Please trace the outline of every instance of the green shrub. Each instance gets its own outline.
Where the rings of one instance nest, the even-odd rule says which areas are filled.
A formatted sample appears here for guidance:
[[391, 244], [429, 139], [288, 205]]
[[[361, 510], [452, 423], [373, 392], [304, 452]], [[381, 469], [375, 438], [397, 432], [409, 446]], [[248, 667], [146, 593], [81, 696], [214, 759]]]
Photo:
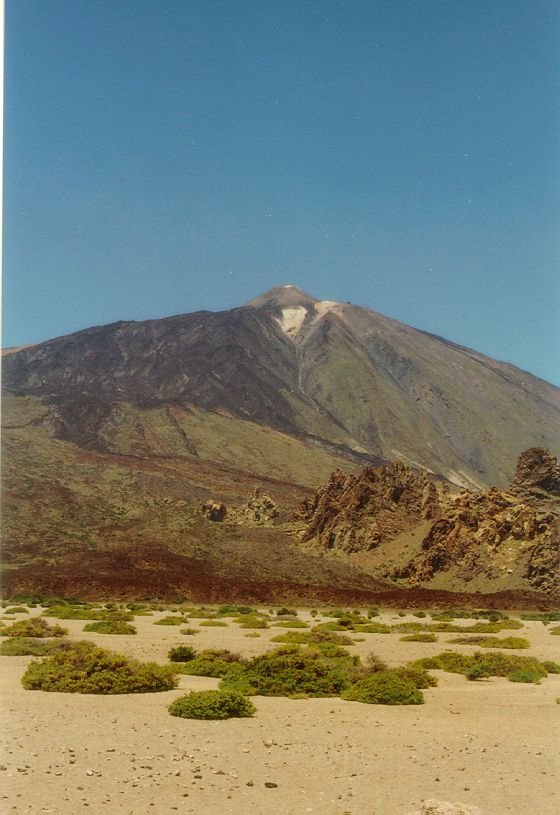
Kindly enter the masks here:
[[392, 632], [390, 626], [380, 623], [368, 623], [364, 624], [358, 624], [354, 626], [354, 631], [357, 633], [388, 634]]
[[28, 606], [35, 607], [39, 604], [41, 604], [41, 598], [39, 595], [15, 594], [10, 599], [2, 602], [2, 607], [11, 605], [16, 604], [22, 604]]
[[170, 649], [168, 656], [169, 660], [173, 662], [187, 662], [192, 660], [196, 657], [196, 653], [195, 649], [190, 646], [185, 646], [181, 645]]
[[225, 649], [208, 649], [200, 652], [192, 659], [180, 664], [178, 667], [179, 672], [183, 674], [205, 676], [217, 678], [222, 678], [230, 674], [238, 673], [243, 666], [243, 661], [240, 656]]
[[314, 645], [328, 643], [332, 643], [340, 646], [345, 645], [353, 645], [353, 640], [348, 636], [331, 631], [327, 631], [319, 627], [315, 627], [310, 631], [287, 631], [286, 633], [273, 637], [271, 641], [297, 645], [302, 644]]
[[553, 661], [546, 660], [541, 662], [541, 664], [549, 674], [560, 674], [560, 665]]
[[157, 620], [155, 620], [153, 624], [156, 625], [172, 625], [176, 626], [183, 625], [186, 621], [185, 617], [175, 616], [167, 616]]
[[533, 657], [526, 657], [498, 652], [491, 652], [487, 653], [477, 652], [470, 657], [446, 652], [433, 659], [439, 664], [431, 665], [427, 664], [429, 660], [419, 660], [414, 664], [420, 664], [427, 668], [432, 667], [439, 667], [445, 670], [457, 673], [462, 673], [472, 680], [494, 676], [507, 677], [510, 673], [519, 671], [538, 674], [539, 678], [547, 676], [547, 671], [543, 664]]
[[23, 606], [10, 606], [12, 607], [7, 607], [5, 610], [5, 614], [29, 613], [29, 609], [27, 607]]
[[58, 619], [81, 620], [125, 621], [132, 621], [134, 617], [131, 611], [103, 609], [96, 609], [82, 606], [76, 607], [68, 605], [54, 605], [42, 612], [42, 616], [47, 617], [53, 617]]
[[380, 611], [376, 608], [370, 608], [367, 612], [367, 617], [370, 619], [380, 616]]
[[560, 621], [560, 611], [552, 611], [550, 612], [526, 613], [520, 615], [522, 620], [533, 621], [552, 622], [556, 622]]
[[475, 636], [473, 637], [458, 637], [450, 640], [450, 643], [476, 645], [480, 647], [489, 648], [498, 647], [508, 649], [526, 649], [530, 647], [530, 643], [527, 639], [519, 637], [509, 637], [503, 638], [488, 636]]
[[21, 656], [25, 655], [40, 656], [46, 656], [61, 650], [65, 650], [74, 645], [74, 642], [64, 639], [57, 639], [18, 637], [5, 640], [0, 643], [0, 655], [11, 656]]
[[315, 697], [337, 696], [349, 683], [347, 673], [337, 665], [332, 665], [320, 653], [303, 652], [298, 649], [280, 649], [254, 658], [245, 665], [242, 673], [235, 677], [226, 676], [219, 687], [236, 689], [251, 695], [282, 696], [291, 696], [295, 694], [303, 694]]
[[337, 620], [318, 624], [316, 628], [323, 631], [340, 632], [354, 631], [354, 625], [352, 619], [348, 617], [349, 618], [341, 618]]
[[513, 630], [523, 628], [523, 624], [520, 621], [512, 619], [505, 619], [497, 622], [479, 622], [469, 625], [457, 625], [450, 623], [443, 622], [431, 623], [426, 627], [430, 630], [440, 632], [460, 633], [464, 634], [468, 633], [491, 634], [499, 633], [503, 630]]
[[22, 620], [0, 630], [0, 636], [41, 638], [48, 637], [61, 637], [67, 634], [68, 630], [57, 625], [52, 626], [47, 621], [40, 617], [33, 617], [33, 618]]
[[193, 691], [186, 695], [178, 698], [168, 708], [171, 715], [191, 719], [218, 720], [241, 717], [251, 717], [257, 711], [251, 700], [234, 690], [210, 690], [208, 691]]
[[414, 616], [418, 618], [424, 618], [427, 616], [425, 611], [417, 611], [419, 612], [414, 612], [413, 615]]
[[397, 674], [402, 678], [412, 682], [417, 689], [424, 689], [437, 686], [438, 680], [430, 674], [428, 673], [426, 669], [414, 664], [410, 664], [393, 669], [393, 672]]
[[268, 628], [268, 624], [266, 620], [261, 617], [258, 617], [249, 615], [247, 616], [241, 616], [235, 619], [235, 623], [236, 622], [240, 624], [240, 628], [247, 629], [264, 629]]
[[533, 670], [529, 668], [518, 668], [508, 673], [507, 677], [509, 681], [513, 682], [538, 684], [543, 676], [536, 670]]
[[560, 635], [560, 626], [556, 626], [553, 628], [549, 629], [549, 633], [553, 635]]
[[283, 607], [279, 609], [278, 609], [276, 613], [277, 616], [292, 616], [297, 617], [298, 613], [297, 610]]
[[431, 643], [436, 642], [438, 638], [435, 633], [431, 632], [419, 632], [401, 637], [400, 640], [406, 642], [416, 642]]
[[203, 620], [198, 624], [202, 627], [204, 626], [207, 627], [226, 627], [229, 625], [225, 622], [220, 620], [209, 619], [207, 620]]
[[244, 637], [249, 638], [258, 638], [262, 635], [257, 631], [250, 631], [246, 633], [245, 632]]
[[216, 613], [220, 616], [227, 616], [234, 617], [240, 615], [244, 615], [255, 614], [256, 610], [249, 606], [229, 604], [221, 605]]
[[342, 691], [341, 696], [344, 700], [355, 701], [370, 704], [401, 705], [422, 704], [424, 700], [421, 691], [415, 686], [413, 682], [394, 671], [380, 671], [364, 678]]
[[429, 669], [438, 669], [454, 673], [466, 673], [472, 658], [468, 656], [455, 652], [447, 651], [436, 656], [423, 658], [417, 660], [412, 664]]
[[28, 667], [22, 679], [23, 687], [30, 690], [100, 694], [115, 694], [168, 691], [177, 685], [173, 670], [168, 666], [160, 666], [154, 663], [143, 663], [97, 647], [89, 643], [75, 643], [72, 648], [56, 653], [41, 662], [34, 661]]
[[180, 634], [185, 635], [192, 636], [197, 634], [200, 633], [198, 629], [195, 629], [191, 627], [188, 627], [184, 629], [181, 629]]
[[123, 621], [96, 621], [85, 625], [83, 630], [86, 632], [94, 632], [104, 634], [126, 635], [137, 634], [137, 629], [132, 625]]

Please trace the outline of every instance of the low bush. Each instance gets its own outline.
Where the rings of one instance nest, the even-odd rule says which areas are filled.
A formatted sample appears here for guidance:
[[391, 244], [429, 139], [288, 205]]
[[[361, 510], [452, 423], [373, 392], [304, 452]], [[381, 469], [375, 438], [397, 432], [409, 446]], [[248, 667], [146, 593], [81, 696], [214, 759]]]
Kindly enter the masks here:
[[119, 609], [113, 609], [94, 608], [83, 606], [54, 605], [43, 612], [43, 617], [54, 617], [58, 620], [101, 620], [124, 621], [129, 621], [134, 619], [132, 612]]
[[295, 645], [301, 644], [314, 645], [328, 643], [339, 645], [353, 645], [353, 640], [348, 636], [316, 627], [309, 631], [287, 631], [286, 633], [273, 637], [271, 641]]
[[196, 654], [194, 658], [181, 663], [176, 666], [178, 671], [183, 674], [222, 678], [228, 675], [233, 674], [237, 675], [243, 668], [243, 659], [237, 654], [232, 653], [226, 650], [216, 650], [208, 649]]
[[28, 614], [29, 613], [29, 609], [27, 607], [23, 606], [10, 606], [12, 607], [7, 607], [5, 610], [5, 614], [13, 614], [24, 613]]
[[264, 618], [255, 616], [247, 615], [249, 616], [241, 616], [235, 619], [235, 622], [239, 623], [240, 628], [247, 629], [264, 629], [268, 628], [268, 623]]
[[220, 687], [236, 689], [249, 695], [290, 696], [302, 694], [314, 697], [338, 696], [349, 683], [347, 672], [336, 664], [334, 666], [318, 652], [304, 652], [297, 649], [280, 649], [254, 658], [247, 663], [241, 673], [234, 677], [230, 675], [223, 679]]
[[539, 684], [542, 677], [538, 670], [529, 668], [517, 668], [507, 674], [507, 679], [512, 682], [527, 683]]
[[376, 608], [370, 608], [367, 612], [367, 617], [370, 619], [380, 616], [380, 611]]
[[11, 625], [1, 629], [0, 636], [37, 638], [52, 637], [61, 637], [67, 634], [68, 630], [57, 625], [51, 625], [44, 619], [40, 617], [34, 617], [16, 622]]
[[173, 662], [187, 662], [192, 660], [196, 657], [196, 653], [195, 649], [190, 646], [185, 646], [181, 645], [170, 649], [168, 656], [169, 660]]
[[296, 609], [292, 609], [284, 607], [282, 607], [276, 611], [276, 615], [279, 616], [292, 616], [297, 617], [298, 613]]
[[440, 632], [459, 633], [492, 634], [499, 633], [503, 630], [514, 630], [523, 628], [523, 624], [519, 620], [509, 619], [504, 619], [494, 622], [479, 622], [469, 625], [456, 625], [451, 623], [441, 622], [432, 623], [427, 626], [428, 630]]
[[541, 662], [541, 665], [544, 667], [548, 674], [560, 674], [560, 665], [554, 661], [546, 660]]
[[209, 691], [193, 691], [186, 695], [178, 698], [168, 708], [171, 715], [190, 719], [219, 720], [241, 717], [251, 717], [257, 711], [251, 700], [240, 693], [232, 690], [211, 690]]
[[[454, 652], [445, 652], [433, 657], [429, 657], [417, 660], [412, 664], [428, 669], [440, 669], [450, 672], [464, 674], [468, 679], [473, 680], [494, 676], [507, 677], [511, 674], [520, 672], [529, 675], [538, 675], [539, 680], [547, 675], [547, 670], [543, 663], [539, 662], [536, 658], [516, 655], [511, 655], [497, 651], [488, 653], [476, 652], [471, 656], [464, 655]], [[526, 681], [533, 681], [531, 678]]]
[[221, 620], [209, 619], [207, 620], [203, 620], [198, 624], [202, 627], [227, 627], [229, 624]]
[[508, 649], [526, 649], [530, 647], [530, 643], [527, 639], [519, 637], [509, 637], [503, 638], [488, 636], [479, 636], [467, 637], [458, 637], [449, 641], [449, 643], [474, 645], [485, 648], [494, 648], [496, 647]]
[[437, 686], [438, 680], [430, 674], [426, 669], [414, 664], [410, 664], [393, 669], [393, 672], [397, 674], [402, 678], [412, 682], [417, 689], [424, 689]]
[[431, 632], [418, 632], [411, 634], [407, 635], [400, 638], [401, 641], [406, 642], [416, 642], [431, 643], [436, 642], [438, 638], [435, 633]]
[[176, 616], [170, 615], [154, 621], [153, 625], [172, 625], [176, 626], [183, 625], [187, 621], [185, 617], [180, 616]]
[[198, 629], [195, 629], [191, 627], [188, 627], [184, 629], [179, 630], [182, 635], [192, 636], [197, 634], [200, 633]]
[[367, 623], [363, 624], [358, 624], [354, 626], [354, 631], [357, 633], [388, 634], [392, 632], [390, 626], [380, 623]]
[[216, 613], [220, 616], [225, 616], [234, 617], [240, 615], [245, 615], [252, 614], [256, 613], [256, 610], [249, 606], [229, 604], [221, 605]]
[[122, 621], [97, 621], [95, 622], [89, 623], [84, 626], [84, 632], [94, 632], [103, 634], [128, 635], [137, 634], [137, 629], [129, 623]]
[[40, 656], [46, 656], [61, 650], [67, 649], [75, 644], [65, 639], [32, 638], [24, 637], [16, 637], [5, 640], [0, 643], [0, 655], [11, 656], [21, 656], [25, 655]]
[[114, 609], [116, 610], [87, 607], [82, 605], [77, 607], [68, 605], [54, 605], [42, 612], [42, 616], [47, 617], [53, 617], [57, 619], [80, 620], [126, 621], [133, 621], [134, 615], [129, 611]]
[[346, 700], [372, 704], [399, 705], [422, 704], [424, 700], [421, 692], [410, 679], [404, 677], [395, 671], [381, 671], [372, 674], [360, 680], [341, 692], [341, 697]]
[[549, 629], [549, 633], [553, 635], [560, 635], [560, 626], [556, 626], [553, 628]]
[[436, 656], [423, 658], [417, 660], [412, 664], [428, 669], [438, 669], [454, 673], [465, 673], [470, 664], [471, 657], [456, 652], [446, 651]]
[[76, 693], [97, 694], [114, 694], [156, 692], [170, 690], [176, 686], [176, 679], [172, 668], [151, 663], [143, 663], [86, 643], [76, 643], [70, 648], [56, 653], [40, 662], [34, 661], [28, 667], [22, 679], [23, 687], [30, 690], [37, 690]]
[[419, 612], [414, 612], [413, 615], [414, 616], [418, 618], [424, 618], [427, 616], [425, 611], [417, 611]]
[[548, 612], [526, 613], [520, 615], [522, 620], [531, 621], [554, 622], [560, 621], [560, 611], [552, 611]]

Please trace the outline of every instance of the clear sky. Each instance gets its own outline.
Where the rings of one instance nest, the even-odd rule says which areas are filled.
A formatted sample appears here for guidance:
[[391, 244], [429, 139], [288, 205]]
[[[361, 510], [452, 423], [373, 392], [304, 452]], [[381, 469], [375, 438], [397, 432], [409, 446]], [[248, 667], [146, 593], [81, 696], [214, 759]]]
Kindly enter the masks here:
[[4, 227], [4, 345], [18, 345], [117, 320], [154, 318], [201, 309], [221, 310], [239, 305], [277, 284], [294, 283], [320, 299], [351, 301], [469, 346], [560, 384], [560, 3], [556, 0], [6, 0]]

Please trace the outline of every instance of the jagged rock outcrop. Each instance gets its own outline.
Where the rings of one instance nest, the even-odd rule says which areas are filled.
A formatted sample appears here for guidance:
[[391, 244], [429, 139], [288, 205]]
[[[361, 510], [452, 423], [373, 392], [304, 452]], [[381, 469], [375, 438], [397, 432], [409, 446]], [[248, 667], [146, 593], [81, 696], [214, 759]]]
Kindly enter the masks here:
[[[429, 586], [450, 579], [456, 584], [467, 585], [476, 579], [487, 588], [495, 581], [500, 587], [533, 589], [557, 596], [560, 592], [560, 492], [557, 488], [559, 471], [557, 460], [547, 449], [533, 448], [520, 455], [514, 481], [507, 491], [492, 488], [482, 493], [469, 490], [453, 495], [426, 472], [413, 470], [398, 462], [381, 468], [367, 468], [357, 475], [351, 476], [335, 471], [325, 486], [296, 509], [295, 518], [305, 523], [302, 540], [315, 542], [319, 547], [351, 553], [386, 548], [403, 532], [421, 530], [413, 556], [385, 568], [382, 575], [414, 585]], [[386, 558], [393, 564], [396, 554], [393, 548]], [[427, 533], [425, 523], [431, 521]]]
[[222, 502], [218, 502], [211, 500], [206, 500], [201, 507], [201, 512], [204, 517], [213, 522], [219, 522], [223, 521], [227, 513], [227, 508]]
[[457, 577], [467, 582], [478, 576], [493, 579], [501, 578], [505, 574], [515, 574], [529, 581], [532, 587], [542, 590], [554, 590], [560, 568], [558, 528], [558, 516], [551, 512], [544, 512], [518, 499], [515, 495], [493, 488], [485, 493], [464, 492], [451, 502], [447, 510], [433, 524], [422, 542], [420, 555], [392, 576], [410, 578], [414, 583], [424, 584], [443, 571], [455, 570]]
[[556, 458], [545, 448], [530, 448], [521, 454], [518, 459], [516, 471], [511, 484], [511, 491], [519, 495], [557, 502], [560, 498], [560, 466]]
[[315, 539], [322, 548], [354, 552], [372, 549], [417, 525], [423, 520], [437, 517], [447, 501], [447, 492], [442, 486], [438, 486], [425, 471], [413, 470], [398, 461], [379, 468], [366, 467], [359, 475], [347, 475], [338, 470], [333, 473], [328, 483], [311, 498], [304, 501], [295, 511], [294, 519], [306, 522], [303, 541]]

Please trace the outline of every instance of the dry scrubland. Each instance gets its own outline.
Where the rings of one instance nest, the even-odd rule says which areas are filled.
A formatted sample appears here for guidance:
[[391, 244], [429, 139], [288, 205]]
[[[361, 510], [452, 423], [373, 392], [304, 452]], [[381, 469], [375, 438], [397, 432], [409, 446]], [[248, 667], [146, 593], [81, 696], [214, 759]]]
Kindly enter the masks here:
[[[257, 710], [255, 717], [211, 722], [171, 717], [167, 706], [190, 690], [217, 689], [220, 679], [180, 674], [177, 689], [163, 692], [100, 696], [23, 690], [21, 679], [32, 656], [1, 656], [2, 738], [0, 813], [74, 815], [81, 812], [171, 815], [176, 812], [203, 815], [305, 815], [402, 815], [437, 812], [495, 815], [556, 815], [560, 810], [558, 783], [560, 731], [560, 675], [550, 674], [538, 684], [517, 683], [498, 677], [470, 682], [462, 675], [433, 670], [440, 684], [422, 691], [426, 704], [406, 706], [371, 705], [331, 698], [252, 697]], [[84, 631], [87, 620], [48, 620], [67, 628], [71, 639], [87, 640], [135, 658], [167, 664], [170, 648], [187, 644], [198, 650], [224, 647], [250, 658], [274, 648], [271, 638], [289, 630], [271, 624], [265, 629], [245, 629], [228, 617], [226, 626], [204, 626], [191, 613], [183, 626], [153, 624], [174, 611], [163, 609], [134, 619], [137, 635], [111, 635]], [[479, 647], [451, 643], [458, 633], [436, 632], [437, 642], [401, 641], [402, 631], [388, 634], [350, 633], [355, 642], [347, 649], [365, 660], [372, 651], [392, 667], [449, 650], [471, 655]], [[550, 633], [559, 624], [524, 620], [522, 629], [498, 632], [497, 637], [518, 636], [529, 640], [529, 649], [504, 652], [560, 662], [560, 637]], [[394, 625], [405, 622], [432, 623], [429, 619], [387, 610], [371, 621]], [[41, 608], [1, 616], [5, 625], [40, 614]], [[313, 625], [333, 620], [322, 613], [312, 619], [309, 610], [299, 610], [298, 619]], [[464, 807], [431, 809], [427, 801], [462, 803]], [[194, 635], [180, 634], [182, 627], [197, 631]], [[474, 620], [455, 620], [466, 626]]]

